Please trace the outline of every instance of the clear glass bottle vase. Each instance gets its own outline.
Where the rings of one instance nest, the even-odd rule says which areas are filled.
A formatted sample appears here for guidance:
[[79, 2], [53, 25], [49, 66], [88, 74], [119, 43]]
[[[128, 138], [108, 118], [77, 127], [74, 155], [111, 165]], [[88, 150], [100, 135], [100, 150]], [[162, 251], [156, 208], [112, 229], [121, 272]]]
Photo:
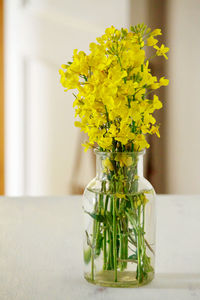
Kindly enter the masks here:
[[149, 182], [143, 177], [143, 156], [144, 152], [100, 152], [96, 151], [96, 157], [97, 175], [87, 186], [84, 193], [84, 276], [86, 280], [92, 283], [104, 286], [123, 287], [131, 287], [143, 285], [151, 281], [154, 277], [155, 235], [155, 193], [153, 188]]

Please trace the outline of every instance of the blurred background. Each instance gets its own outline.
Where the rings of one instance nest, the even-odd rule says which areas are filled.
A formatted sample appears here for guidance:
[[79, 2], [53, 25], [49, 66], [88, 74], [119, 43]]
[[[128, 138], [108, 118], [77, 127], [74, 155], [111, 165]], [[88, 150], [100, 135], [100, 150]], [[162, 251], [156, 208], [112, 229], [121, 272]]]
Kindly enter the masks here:
[[86, 139], [74, 125], [74, 112], [72, 107], [73, 97], [70, 92], [65, 94], [59, 82], [58, 70], [63, 63], [71, 60], [74, 47], [87, 52], [89, 43], [93, 41], [104, 32], [105, 28], [113, 25], [119, 28], [137, 24], [143, 22], [153, 29], [161, 28], [163, 32], [162, 40], [170, 49], [168, 62], [161, 58], [154, 61], [151, 67], [156, 76], [166, 75], [169, 79], [171, 84], [159, 92], [160, 98], [164, 102], [164, 107], [157, 117], [161, 125], [161, 139], [154, 138], [150, 139], [151, 147], [147, 152], [145, 162], [145, 174], [154, 186], [157, 193], [194, 194], [200, 193], [200, 101], [199, 96], [200, 74], [200, 39], [199, 35], [200, 23], [200, 0], [194, 0], [83, 0], [0, 0], [0, 193], [11, 196], [32, 195], [61, 195], [82, 193], [85, 185], [95, 175], [95, 158], [91, 151], [84, 153], [80, 143]]

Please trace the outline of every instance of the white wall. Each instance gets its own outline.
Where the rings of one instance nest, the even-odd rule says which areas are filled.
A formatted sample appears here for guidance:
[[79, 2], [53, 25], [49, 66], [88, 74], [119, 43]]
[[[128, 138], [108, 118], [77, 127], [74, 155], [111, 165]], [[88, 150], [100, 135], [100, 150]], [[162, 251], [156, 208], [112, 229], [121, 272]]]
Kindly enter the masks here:
[[[120, 27], [129, 24], [129, 0], [101, 0], [67, 0], [28, 0], [24, 1], [18, 0], [4, 0], [5, 14], [5, 123], [6, 130], [5, 135], [5, 167], [6, 195], [34, 195], [67, 194], [70, 190], [70, 185], [78, 138], [78, 130], [74, 126], [74, 114], [72, 106], [73, 98], [70, 92], [65, 94], [59, 82], [58, 70], [63, 62], [71, 60], [73, 49], [87, 50], [90, 42], [103, 33], [106, 27], [113, 25]], [[91, 174], [91, 168], [87, 166], [81, 180], [88, 181]]]
[[169, 193], [200, 193], [200, 97], [199, 93], [200, 85], [200, 0], [170, 0], [168, 8], [168, 18], [169, 30], [168, 34], [170, 51], [168, 64], [168, 71], [170, 80], [170, 84], [168, 88], [168, 109], [167, 113], [168, 131], [167, 141], [168, 149], [168, 189]]

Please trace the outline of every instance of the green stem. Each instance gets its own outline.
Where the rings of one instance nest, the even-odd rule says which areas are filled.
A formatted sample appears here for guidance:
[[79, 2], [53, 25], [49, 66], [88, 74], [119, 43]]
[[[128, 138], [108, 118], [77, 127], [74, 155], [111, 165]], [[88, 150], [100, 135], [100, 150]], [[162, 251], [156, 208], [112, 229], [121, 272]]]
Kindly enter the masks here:
[[[96, 248], [96, 254], [99, 255], [101, 250], [97, 242], [98, 241], [101, 234], [100, 223], [101, 222], [97, 222], [96, 225], [96, 236], [95, 240], [96, 244], [95, 250]], [[101, 210], [102, 204], [103, 198], [102, 200], [103, 195], [101, 194], [99, 194], [98, 205], [98, 209], [99, 213]]]
[[[127, 215], [125, 220], [126, 226], [125, 230], [124, 243], [124, 259], [127, 259], [128, 257], [128, 222]], [[127, 266], [127, 262], [124, 263], [124, 268], [128, 267]]]
[[123, 230], [122, 232], [123, 228], [122, 230], [119, 223], [118, 226], [118, 231], [120, 235], [120, 253], [119, 257], [120, 255], [120, 261], [119, 259], [120, 263], [120, 269], [122, 272], [124, 268], [124, 264], [123, 260], [124, 258], [123, 251], [124, 251], [123, 246]]
[[142, 225], [143, 231], [144, 233], [145, 220], [145, 205], [143, 205], [143, 220]]
[[113, 268], [113, 242], [112, 233], [109, 229], [108, 233], [109, 239], [109, 254], [108, 265], [107, 269], [110, 270], [114, 269]]
[[91, 254], [91, 280], [94, 281], [94, 249], [92, 249]]
[[106, 105], [105, 104], [105, 109], [107, 122], [107, 127], [110, 128], [110, 124], [109, 117]]
[[142, 208], [143, 212], [142, 210], [142, 243], [143, 255], [146, 254], [145, 251], [145, 244], [144, 233], [145, 219], [145, 205], [143, 205]]
[[138, 213], [137, 228], [138, 226], [137, 231], [137, 259], [138, 263], [137, 270], [137, 279], [140, 284], [142, 281], [142, 268], [141, 261], [142, 257], [141, 240], [141, 233], [140, 222], [141, 210], [141, 206], [139, 206], [138, 209]]
[[94, 220], [93, 223], [93, 239], [92, 243], [91, 256], [91, 279], [93, 282], [94, 278], [94, 255], [95, 251], [94, 244], [96, 240], [96, 220]]
[[106, 235], [107, 237], [106, 229], [104, 229], [103, 238], [103, 248], [104, 258], [104, 262], [103, 269], [106, 270], [107, 262], [107, 255], [106, 240]]
[[[94, 265], [95, 267], [94, 262], [95, 253], [96, 239], [96, 233], [97, 221], [95, 220], [93, 220], [93, 229], [92, 242], [91, 257], [91, 279], [93, 282], [94, 278]], [[97, 194], [96, 197], [94, 209], [95, 213], [97, 212], [97, 207], [98, 205]]]
[[[103, 240], [103, 248], [104, 260], [104, 264], [103, 269], [106, 270], [107, 268], [107, 230], [105, 224], [104, 225]], [[104, 215], [106, 218], [106, 214], [108, 203], [109, 197], [107, 194], [105, 201], [104, 211]]]
[[113, 249], [114, 265], [114, 281], [117, 282], [117, 235], [116, 218], [116, 200], [113, 196]]

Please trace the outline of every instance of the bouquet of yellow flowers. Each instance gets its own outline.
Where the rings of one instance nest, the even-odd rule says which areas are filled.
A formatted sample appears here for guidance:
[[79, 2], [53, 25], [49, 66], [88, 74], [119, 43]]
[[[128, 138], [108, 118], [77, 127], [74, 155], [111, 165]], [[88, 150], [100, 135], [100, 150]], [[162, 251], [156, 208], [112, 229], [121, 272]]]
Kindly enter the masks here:
[[97, 43], [91, 43], [89, 55], [82, 51], [74, 50], [73, 61], [63, 65], [60, 71], [61, 82], [66, 91], [71, 89], [76, 90], [74, 104], [76, 116], [80, 119], [74, 123], [88, 135], [88, 140], [84, 145], [85, 149], [94, 148], [97, 156], [97, 176], [87, 185], [84, 194], [85, 225], [84, 248], [85, 278], [92, 283], [108, 286], [140, 286], [152, 280], [154, 276], [154, 249], [155, 245], [154, 236], [154, 207], [155, 193], [153, 187], [142, 175], [139, 168], [140, 158], [144, 151], [149, 145], [146, 139], [147, 134], [155, 134], [159, 137], [159, 128], [153, 115], [154, 111], [162, 108], [162, 104], [157, 95], [150, 96], [155, 90], [168, 85], [168, 80], [162, 77], [158, 80], [156, 76], [152, 75], [148, 59], [145, 52], [146, 47], [153, 47], [155, 54], [151, 58], [155, 56], [163, 56], [167, 59], [168, 48], [163, 45], [158, 46], [158, 41], [155, 37], [161, 35], [161, 29], [156, 29], [152, 31], [143, 24], [129, 28], [118, 30], [112, 26], [106, 29], [104, 34], [97, 39]]
[[74, 124], [88, 134], [89, 140], [85, 145], [86, 149], [89, 147], [98, 147], [103, 151], [113, 151], [126, 149], [126, 151], [138, 151], [149, 147], [145, 137], [146, 134], [157, 134], [159, 137], [159, 129], [155, 119], [152, 115], [154, 111], [161, 108], [162, 104], [157, 96], [149, 97], [154, 91], [162, 86], [168, 85], [168, 80], [162, 77], [158, 80], [157, 77], [152, 75], [149, 66], [149, 60], [145, 54], [145, 47], [148, 46], [155, 48], [155, 56], [163, 56], [167, 59], [166, 53], [170, 50], [163, 45], [157, 46], [158, 41], [155, 37], [162, 34], [160, 28], [152, 31], [144, 25], [133, 26], [129, 32], [127, 29], [118, 30], [113, 27], [107, 28], [104, 35], [97, 39], [97, 43], [90, 43], [90, 52], [87, 56], [86, 52], [74, 50], [73, 61], [63, 65], [60, 71], [62, 85], [65, 87], [65, 91], [72, 89], [76, 89], [78, 93], [74, 94], [75, 98], [74, 104], [76, 115], [81, 119]]

